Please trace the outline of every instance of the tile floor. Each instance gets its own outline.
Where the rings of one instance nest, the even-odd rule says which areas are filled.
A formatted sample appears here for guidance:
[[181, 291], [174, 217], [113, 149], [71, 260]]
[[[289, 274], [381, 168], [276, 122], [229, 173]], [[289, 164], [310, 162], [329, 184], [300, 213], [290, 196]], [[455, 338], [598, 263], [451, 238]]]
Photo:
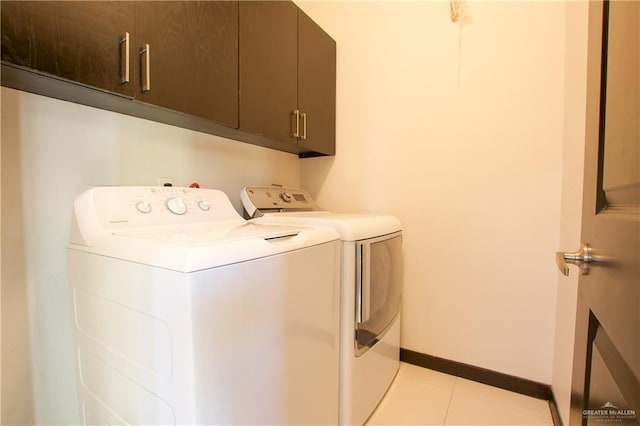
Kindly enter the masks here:
[[401, 362], [399, 371], [392, 385], [376, 410], [369, 419], [367, 425], [505, 425], [511, 426], [528, 425], [553, 425], [548, 402], [468, 380], [419, 367]]

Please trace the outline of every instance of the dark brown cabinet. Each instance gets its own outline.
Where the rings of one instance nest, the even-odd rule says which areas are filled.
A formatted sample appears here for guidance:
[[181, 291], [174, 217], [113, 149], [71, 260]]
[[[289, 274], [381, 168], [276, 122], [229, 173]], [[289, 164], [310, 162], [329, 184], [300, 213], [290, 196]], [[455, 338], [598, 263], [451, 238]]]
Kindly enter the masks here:
[[[139, 81], [137, 99], [144, 102], [214, 121], [232, 127], [238, 127], [238, 4], [230, 1], [151, 1], [147, 2], [135, 2], [136, 27], [134, 36], [137, 67]], [[148, 52], [139, 52], [143, 46], [148, 48]]]
[[238, 124], [238, 3], [225, 1], [101, 2], [33, 2], [29, 1], [9, 2], [3, 1], [1, 6], [2, 24], [2, 61], [96, 88], [123, 95], [154, 105], [236, 128]]
[[196, 130], [271, 148], [298, 154], [302, 157], [335, 154], [336, 43], [291, 1], [223, 1], [2, 1], [0, 6], [2, 42], [2, 85], [17, 89]]
[[292, 3], [275, 1], [242, 1], [240, 5], [240, 129], [280, 141], [297, 145], [299, 156], [335, 155], [335, 134], [336, 48], [335, 41]]
[[298, 108], [302, 117], [301, 139], [299, 143], [303, 155], [312, 156], [316, 153], [335, 155], [336, 91], [336, 42], [303, 12], [299, 9], [298, 20], [299, 43], [298, 54]]
[[240, 7], [240, 128], [278, 141], [295, 144], [296, 140], [292, 135], [290, 120], [293, 111], [297, 106], [297, 8], [295, 3], [279, 1], [242, 1]]
[[1, 56], [3, 61], [100, 89], [130, 97], [134, 95], [133, 84], [121, 84], [120, 75], [124, 70], [120, 61], [121, 37], [134, 29], [134, 18], [132, 2], [48, 2], [2, 1], [0, 6], [1, 16]]

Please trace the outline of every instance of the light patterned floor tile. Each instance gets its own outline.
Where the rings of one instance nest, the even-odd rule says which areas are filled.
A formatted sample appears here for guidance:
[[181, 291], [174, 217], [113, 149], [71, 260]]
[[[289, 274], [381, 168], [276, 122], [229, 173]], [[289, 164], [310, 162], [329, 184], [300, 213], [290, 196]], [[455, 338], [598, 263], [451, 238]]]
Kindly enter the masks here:
[[401, 362], [399, 372], [389, 390], [366, 425], [433, 425], [462, 426], [473, 425], [546, 426], [553, 425], [548, 402], [490, 386]]
[[399, 374], [376, 410], [367, 423], [369, 425], [443, 425], [452, 391], [448, 389], [415, 380]]
[[455, 385], [454, 392], [457, 394], [464, 394], [476, 397], [488, 401], [499, 403], [504, 406], [533, 413], [542, 416], [550, 415], [550, 411], [548, 401], [538, 399], [517, 393], [465, 379], [458, 378]]
[[400, 363], [400, 366], [398, 374], [411, 379], [424, 383], [445, 388], [446, 389], [452, 390], [456, 382], [456, 377], [410, 364], [404, 363]]
[[490, 398], [482, 398], [463, 393], [459, 393], [454, 391], [448, 410], [445, 425], [450, 426], [474, 425], [478, 426], [485, 425], [499, 426], [503, 425], [507, 426], [553, 426], [550, 414], [546, 416], [515, 408], [509, 405], [505, 405], [499, 400], [494, 400]]

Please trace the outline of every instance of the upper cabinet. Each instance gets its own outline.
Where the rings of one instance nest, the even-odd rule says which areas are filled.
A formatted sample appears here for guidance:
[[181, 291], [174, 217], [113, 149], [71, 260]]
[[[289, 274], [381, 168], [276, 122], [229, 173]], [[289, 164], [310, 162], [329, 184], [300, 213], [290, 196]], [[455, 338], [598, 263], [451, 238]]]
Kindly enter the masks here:
[[271, 1], [241, 1], [240, 9], [240, 128], [278, 141], [296, 143], [296, 139], [292, 136], [290, 118], [297, 105], [297, 7], [293, 2]]
[[132, 32], [134, 27], [134, 16], [132, 2], [50, 2], [2, 1], [0, 6], [2, 39], [1, 44], [1, 56], [3, 61], [125, 96], [133, 97], [134, 91], [133, 84], [123, 84], [121, 77], [126, 71], [126, 62], [121, 62], [121, 55], [126, 53], [125, 37], [128, 32]]
[[336, 43], [291, 1], [5, 1], [0, 6], [2, 39], [2, 85], [197, 130], [297, 154], [302, 157], [335, 154]]
[[262, 135], [279, 141], [297, 145], [300, 156], [335, 155], [335, 132], [336, 42], [292, 3], [276, 1], [242, 1], [240, 5], [240, 129]]
[[238, 3], [225, 1], [101, 2], [85, 1], [55, 2], [27, 1], [3, 1], [1, 9], [2, 19], [2, 61], [14, 64], [100, 89], [134, 98], [147, 103], [216, 122], [235, 128], [238, 124]]
[[238, 3], [226, 1], [151, 1], [147, 2], [135, 2], [136, 27], [134, 37], [136, 41], [134, 49], [138, 66], [139, 90], [135, 97], [144, 102], [214, 121], [232, 127], [238, 127]]
[[335, 155], [336, 91], [336, 42], [329, 36], [301, 10], [298, 10], [298, 108], [301, 114], [300, 145], [309, 156], [319, 153], [330, 155]]

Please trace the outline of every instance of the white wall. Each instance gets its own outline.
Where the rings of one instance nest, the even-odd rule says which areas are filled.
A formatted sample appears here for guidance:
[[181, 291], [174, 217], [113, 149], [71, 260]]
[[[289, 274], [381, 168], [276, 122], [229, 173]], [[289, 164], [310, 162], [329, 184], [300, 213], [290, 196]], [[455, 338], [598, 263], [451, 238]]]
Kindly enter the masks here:
[[229, 193], [236, 208], [240, 208], [239, 191], [246, 183], [276, 183], [293, 186], [300, 185], [300, 162], [296, 156], [173, 127], [4, 88], [1, 92], [2, 100], [2, 325], [2, 424], [75, 424], [79, 423], [75, 391], [69, 294], [67, 287], [66, 250], [73, 199], [90, 185], [155, 185], [158, 177], [172, 177], [175, 185], [185, 186], [196, 180], [203, 187], [217, 188]]
[[[566, 45], [564, 133], [561, 220], [558, 250], [567, 251], [575, 251], [580, 247], [582, 210], [586, 115], [586, 83], [587, 59], [588, 13], [589, 5], [587, 1], [576, 1], [566, 3]], [[568, 278], [558, 273], [555, 346], [552, 387], [564, 425], [569, 424], [571, 385], [577, 299], [578, 274], [574, 268]]]
[[302, 183], [326, 209], [391, 213], [399, 216], [404, 225], [405, 279], [403, 306], [402, 347], [549, 384], [552, 376], [557, 274], [553, 258], [558, 245], [563, 141], [565, 34], [565, 6], [563, 2], [469, 2], [474, 23], [461, 29], [449, 19], [449, 2], [302, 2], [297, 3], [337, 41], [337, 157], [307, 159], [302, 162]]

